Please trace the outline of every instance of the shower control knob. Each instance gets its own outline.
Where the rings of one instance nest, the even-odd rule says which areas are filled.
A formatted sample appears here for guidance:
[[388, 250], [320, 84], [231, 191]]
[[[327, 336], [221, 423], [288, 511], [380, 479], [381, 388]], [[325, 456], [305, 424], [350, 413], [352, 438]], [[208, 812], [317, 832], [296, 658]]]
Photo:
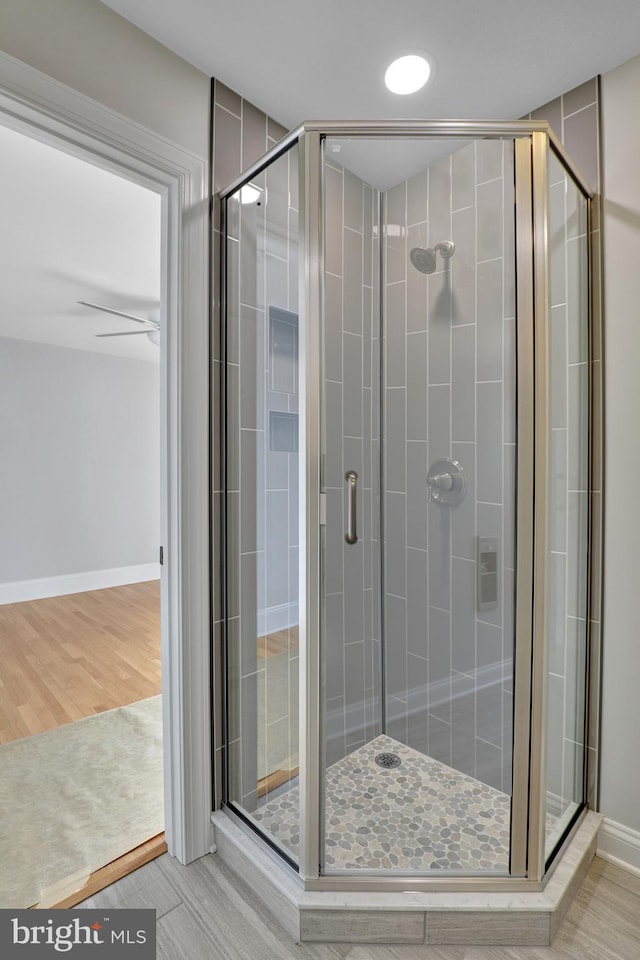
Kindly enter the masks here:
[[467, 485], [466, 477], [462, 467], [458, 462], [448, 458], [441, 458], [432, 464], [427, 475], [427, 496], [428, 502], [435, 502], [444, 506], [455, 507], [462, 501], [466, 493]]

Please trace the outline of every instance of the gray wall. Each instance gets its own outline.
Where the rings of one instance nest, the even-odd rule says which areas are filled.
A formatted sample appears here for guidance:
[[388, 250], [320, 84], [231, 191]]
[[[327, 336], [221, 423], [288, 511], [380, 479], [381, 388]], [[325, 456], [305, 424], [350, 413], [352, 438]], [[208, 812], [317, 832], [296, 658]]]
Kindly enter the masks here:
[[3, 0], [0, 12], [0, 49], [176, 143], [202, 158], [207, 158], [209, 153], [208, 135], [210, 82], [207, 76], [112, 10], [96, 0]]
[[3, 455], [0, 476], [0, 528], [3, 534], [0, 555], [0, 582], [25, 580], [156, 562], [158, 557], [160, 464], [159, 459], [159, 365], [29, 342], [2, 338], [0, 342], [0, 446]]
[[640, 301], [640, 183], [637, 159], [640, 153], [640, 56], [602, 77], [603, 155], [603, 213], [606, 331], [606, 387], [605, 550], [603, 668], [601, 809], [606, 816], [636, 832], [628, 838], [632, 845], [612, 852], [638, 867], [638, 833], [640, 829], [640, 766], [637, 762], [637, 745], [640, 738], [640, 700], [638, 696], [638, 678], [640, 674], [640, 645], [638, 641], [638, 598], [640, 591], [638, 552], [638, 533], [640, 529], [640, 502], [633, 491], [627, 492], [624, 478], [637, 476], [640, 470], [640, 434], [637, 427], [640, 404], [638, 305]]
[[[514, 360], [513, 148], [498, 141], [482, 141], [466, 146], [386, 193], [385, 428], [386, 515], [385, 520], [387, 694], [389, 735], [499, 789], [510, 791], [512, 690], [514, 558], [513, 518], [515, 445]], [[454, 509], [427, 502], [426, 477], [431, 463], [446, 456], [461, 462], [469, 485], [464, 501]], [[495, 610], [478, 611], [476, 601], [476, 535], [494, 538], [498, 545], [498, 596]], [[409, 249], [451, 239], [456, 243], [454, 258], [447, 262], [438, 257], [436, 273], [425, 277], [409, 263]]]

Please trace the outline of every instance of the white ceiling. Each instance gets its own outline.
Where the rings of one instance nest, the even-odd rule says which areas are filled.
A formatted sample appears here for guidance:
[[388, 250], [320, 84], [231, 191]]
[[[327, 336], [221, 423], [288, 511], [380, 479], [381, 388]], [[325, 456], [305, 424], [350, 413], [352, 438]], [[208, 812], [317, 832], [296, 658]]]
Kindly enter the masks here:
[[[211, 76], [220, 79], [289, 128], [306, 119], [324, 120], [400, 118], [515, 119], [597, 74], [602, 73], [640, 53], [640, 2], [634, 0], [364, 0], [207, 0], [104, 0], [106, 4]], [[435, 75], [421, 92], [407, 97], [393, 96], [383, 85], [384, 70], [394, 56], [425, 50], [435, 64]]]
[[83, 299], [137, 315], [156, 316], [160, 297], [160, 233], [161, 201], [159, 195], [78, 158], [0, 125], [0, 209], [3, 213], [0, 234], [0, 336], [26, 340], [155, 362], [159, 360], [159, 350], [144, 336], [97, 338], [96, 334], [140, 329], [142, 325], [81, 306], [76, 301]]

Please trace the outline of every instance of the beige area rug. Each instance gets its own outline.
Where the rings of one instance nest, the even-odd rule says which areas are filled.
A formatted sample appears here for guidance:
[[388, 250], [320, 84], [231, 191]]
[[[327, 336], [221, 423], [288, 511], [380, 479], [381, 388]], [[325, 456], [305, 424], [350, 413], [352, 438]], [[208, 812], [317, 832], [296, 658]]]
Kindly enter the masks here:
[[0, 747], [0, 908], [26, 908], [34, 905], [49, 906], [82, 887], [91, 873], [164, 830], [161, 695], [109, 711]]

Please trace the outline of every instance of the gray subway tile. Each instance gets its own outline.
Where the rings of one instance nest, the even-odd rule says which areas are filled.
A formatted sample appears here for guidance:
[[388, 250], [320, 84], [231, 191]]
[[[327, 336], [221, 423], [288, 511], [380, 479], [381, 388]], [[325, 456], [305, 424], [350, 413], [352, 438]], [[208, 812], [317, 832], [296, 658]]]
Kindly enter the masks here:
[[564, 703], [564, 681], [562, 677], [549, 675], [547, 679], [547, 735], [546, 768], [547, 793], [555, 794], [556, 798], [562, 798], [563, 755], [564, 740], [562, 736]]
[[347, 544], [343, 542], [344, 554], [344, 608], [345, 644], [360, 642], [364, 642], [364, 572], [363, 565], [364, 545], [361, 540], [354, 544]]
[[257, 454], [256, 450], [257, 432], [253, 430], [241, 430], [240, 502], [241, 514], [241, 553], [254, 552], [257, 548], [257, 496], [262, 493], [260, 481], [257, 475], [256, 464]]
[[473, 142], [455, 151], [452, 155], [452, 207], [453, 211], [466, 207], [475, 205], [475, 158], [476, 144]]
[[451, 726], [449, 722], [443, 721], [440, 718], [430, 714], [428, 717], [428, 752], [430, 756], [439, 761], [451, 766]]
[[264, 372], [265, 368], [265, 334], [264, 311], [242, 306], [240, 312], [240, 333], [241, 379], [240, 384], [241, 424], [243, 428], [262, 428], [264, 424], [265, 384]]
[[364, 642], [346, 643], [344, 653], [345, 683], [345, 713], [347, 722], [346, 731], [347, 745], [356, 740], [364, 740], [366, 723], [365, 718], [364, 656]]
[[492, 609], [486, 609], [479, 611], [478, 616], [481, 620], [498, 625], [502, 624], [502, 572], [504, 565], [504, 559], [502, 549], [502, 506], [478, 502], [477, 507], [477, 527], [478, 537], [494, 539], [497, 550], [497, 568], [498, 572], [497, 583], [497, 606]]
[[462, 501], [452, 512], [451, 522], [452, 528], [452, 556], [475, 560], [476, 528], [475, 506], [476, 498], [475, 463], [476, 452], [474, 443], [462, 443], [452, 442], [452, 458], [460, 464], [464, 472], [467, 483], [467, 491]]
[[429, 611], [429, 636], [428, 640], [429, 650], [429, 714], [449, 723], [451, 718], [451, 622], [450, 613], [430, 606]]
[[407, 553], [407, 649], [409, 653], [424, 658], [428, 658], [428, 556], [426, 551], [408, 548]]
[[531, 118], [535, 120], [544, 120], [549, 122], [557, 136], [562, 140], [562, 100], [560, 96], [531, 112]]
[[502, 383], [479, 383], [477, 387], [477, 498], [483, 502], [498, 503], [502, 501]]
[[324, 419], [326, 435], [324, 465], [324, 482], [326, 486], [341, 488], [344, 482], [343, 451], [342, 406], [342, 384], [332, 383], [326, 383], [324, 402]]
[[552, 306], [566, 303], [566, 231], [565, 208], [565, 177], [563, 180], [551, 186], [550, 191], [550, 235], [549, 239], [550, 253], [550, 276], [551, 302]]
[[394, 595], [386, 594], [385, 599], [386, 633], [386, 692], [389, 697], [400, 697], [406, 700], [407, 684], [407, 641], [406, 637], [407, 623], [407, 613], [406, 600]]
[[451, 317], [451, 272], [441, 272], [430, 276], [428, 283], [428, 300], [429, 304], [428, 319], [428, 332], [429, 336], [428, 351], [428, 378], [430, 384], [450, 383]]
[[[406, 309], [407, 315], [407, 332], [427, 331], [428, 307], [428, 294], [429, 278], [410, 264], [407, 267], [407, 305]], [[428, 230], [426, 222], [414, 225], [408, 228], [408, 246], [409, 250], [415, 247], [428, 247]]]
[[426, 479], [428, 468], [428, 446], [426, 442], [408, 442], [406, 446], [407, 468], [407, 546], [424, 550], [428, 549], [428, 509]]
[[386, 333], [385, 337], [386, 383], [388, 387], [405, 386], [406, 379], [405, 356], [406, 325], [405, 316], [405, 302], [406, 284], [398, 283], [386, 287]]
[[565, 117], [597, 102], [597, 78], [594, 77], [574, 88], [563, 95], [562, 100], [563, 112]]
[[429, 171], [425, 170], [412, 177], [407, 181], [407, 220], [408, 224], [422, 223], [428, 219], [428, 181]]
[[450, 597], [451, 585], [450, 564], [451, 514], [449, 509], [432, 502], [429, 506], [429, 599], [431, 604], [444, 610], [449, 610], [451, 601]]
[[502, 258], [477, 264], [477, 376], [479, 381], [488, 380], [498, 380], [502, 378], [503, 362], [503, 336], [502, 303], [503, 299], [502, 280], [503, 263]]
[[325, 376], [327, 380], [342, 381], [342, 279], [329, 274], [325, 274], [325, 332], [323, 345], [324, 349]]
[[587, 605], [588, 565], [587, 561], [588, 553], [588, 493], [572, 493], [568, 494], [568, 530], [567, 597], [567, 613], [571, 616], [582, 618], [586, 617]]
[[455, 243], [455, 252], [453, 258], [448, 261], [446, 276], [450, 276], [452, 289], [451, 296], [451, 319], [453, 324], [461, 324], [474, 323], [476, 318], [476, 211], [474, 206], [452, 213], [452, 238]]
[[406, 494], [387, 491], [386, 498], [385, 529], [386, 549], [386, 591], [400, 597], [406, 597]]
[[[373, 247], [374, 201], [377, 205], [378, 193], [366, 184], [364, 184], [363, 191], [363, 284], [371, 287], [373, 280], [373, 265], [372, 261]], [[377, 226], [377, 215], [375, 219]]]
[[587, 651], [587, 621], [568, 617], [567, 628], [566, 654], [565, 695], [565, 716], [564, 737], [579, 743], [584, 743], [586, 734], [585, 727]]
[[324, 559], [325, 592], [330, 593], [342, 593], [344, 588], [343, 581], [343, 556], [344, 530], [343, 491], [342, 487], [338, 489], [329, 489], [326, 493], [326, 499], [327, 521], [325, 529], [326, 541]]
[[330, 166], [325, 165], [325, 271], [342, 277], [343, 221], [343, 174]]
[[267, 594], [266, 599], [269, 607], [281, 605], [288, 602], [288, 491], [267, 491], [266, 498], [266, 541], [265, 545], [266, 559], [266, 582]]
[[344, 222], [345, 226], [362, 233], [363, 227], [363, 182], [347, 169], [344, 173]]
[[504, 320], [503, 331], [503, 376], [504, 392], [503, 396], [504, 404], [504, 443], [515, 443], [516, 436], [517, 390], [516, 385], [517, 381], [516, 372], [516, 323], [515, 318], [511, 317]]
[[405, 280], [407, 267], [406, 256], [406, 183], [404, 182], [385, 192], [385, 212], [386, 220], [383, 234], [385, 238], [386, 272], [386, 282], [391, 284], [396, 282]]
[[452, 334], [452, 392], [451, 399], [452, 407], [451, 418], [452, 438], [454, 442], [471, 442], [475, 440], [476, 418], [476, 381], [475, 372], [476, 330], [475, 326], [453, 327]]
[[551, 435], [550, 492], [550, 538], [551, 550], [558, 552], [566, 552], [567, 498], [568, 482], [567, 467], [567, 429], [553, 429]]
[[385, 468], [386, 486], [388, 490], [402, 492], [406, 491], [406, 464], [405, 417], [406, 391], [400, 388], [386, 390], [386, 425]]
[[594, 103], [579, 112], [564, 118], [564, 143], [568, 152], [594, 191], [598, 193], [598, 115], [597, 104]]
[[214, 86], [214, 101], [240, 118], [242, 106], [241, 96], [217, 79], [216, 78]]
[[589, 458], [588, 454], [589, 438], [589, 399], [588, 368], [587, 363], [574, 365], [569, 367], [568, 451], [568, 484], [570, 490], [576, 490], [587, 491], [589, 482]]
[[449, 456], [451, 439], [450, 432], [450, 405], [451, 387], [447, 384], [429, 386], [428, 409], [428, 434], [430, 458], [434, 460]]
[[501, 789], [502, 783], [502, 752], [500, 748], [492, 744], [476, 739], [476, 776], [480, 781], [488, 784], [496, 789]]
[[246, 100], [244, 100], [242, 114], [242, 169], [246, 169], [266, 152], [267, 146], [267, 119], [265, 114]]
[[344, 229], [344, 266], [343, 289], [343, 321], [344, 329], [357, 334], [361, 334], [363, 329], [362, 318], [363, 296], [362, 291], [362, 235], [350, 229]]
[[483, 139], [476, 141], [476, 158], [477, 184], [502, 177], [502, 161], [503, 155], [502, 140]]
[[589, 319], [588, 238], [584, 236], [567, 240], [567, 312], [568, 334], [568, 355], [569, 363], [586, 362], [589, 357]]
[[214, 127], [215, 131], [214, 152], [214, 190], [218, 191], [242, 172], [241, 142], [241, 120], [216, 104], [214, 108]]
[[426, 332], [407, 334], [407, 440], [427, 440], [427, 400], [428, 396], [427, 357], [428, 345]]
[[450, 239], [451, 219], [450, 199], [451, 193], [451, 159], [449, 155], [440, 159], [429, 168], [429, 231], [430, 245]]
[[286, 309], [288, 302], [288, 270], [286, 261], [274, 256], [267, 254], [266, 259], [266, 300], [268, 304]]
[[503, 446], [504, 465], [503, 506], [503, 536], [504, 566], [509, 569], [515, 569], [516, 519], [516, 445], [510, 443]]
[[566, 569], [567, 559], [565, 553], [550, 553], [549, 558], [548, 612], [547, 625], [547, 635], [548, 639], [547, 656], [548, 672], [564, 676], [566, 616]]
[[494, 180], [478, 185], [477, 190], [477, 257], [479, 261], [501, 257], [503, 252], [502, 245], [503, 205], [502, 180]]
[[553, 428], [561, 428], [567, 425], [567, 368], [567, 330], [566, 307], [563, 303], [551, 308], [551, 422]]
[[344, 331], [343, 338], [343, 424], [345, 436], [362, 437], [363, 423], [362, 359], [362, 337]]
[[475, 669], [475, 627], [476, 567], [475, 562], [454, 557], [452, 561], [452, 571], [451, 662], [454, 670], [465, 673], [473, 673]]

